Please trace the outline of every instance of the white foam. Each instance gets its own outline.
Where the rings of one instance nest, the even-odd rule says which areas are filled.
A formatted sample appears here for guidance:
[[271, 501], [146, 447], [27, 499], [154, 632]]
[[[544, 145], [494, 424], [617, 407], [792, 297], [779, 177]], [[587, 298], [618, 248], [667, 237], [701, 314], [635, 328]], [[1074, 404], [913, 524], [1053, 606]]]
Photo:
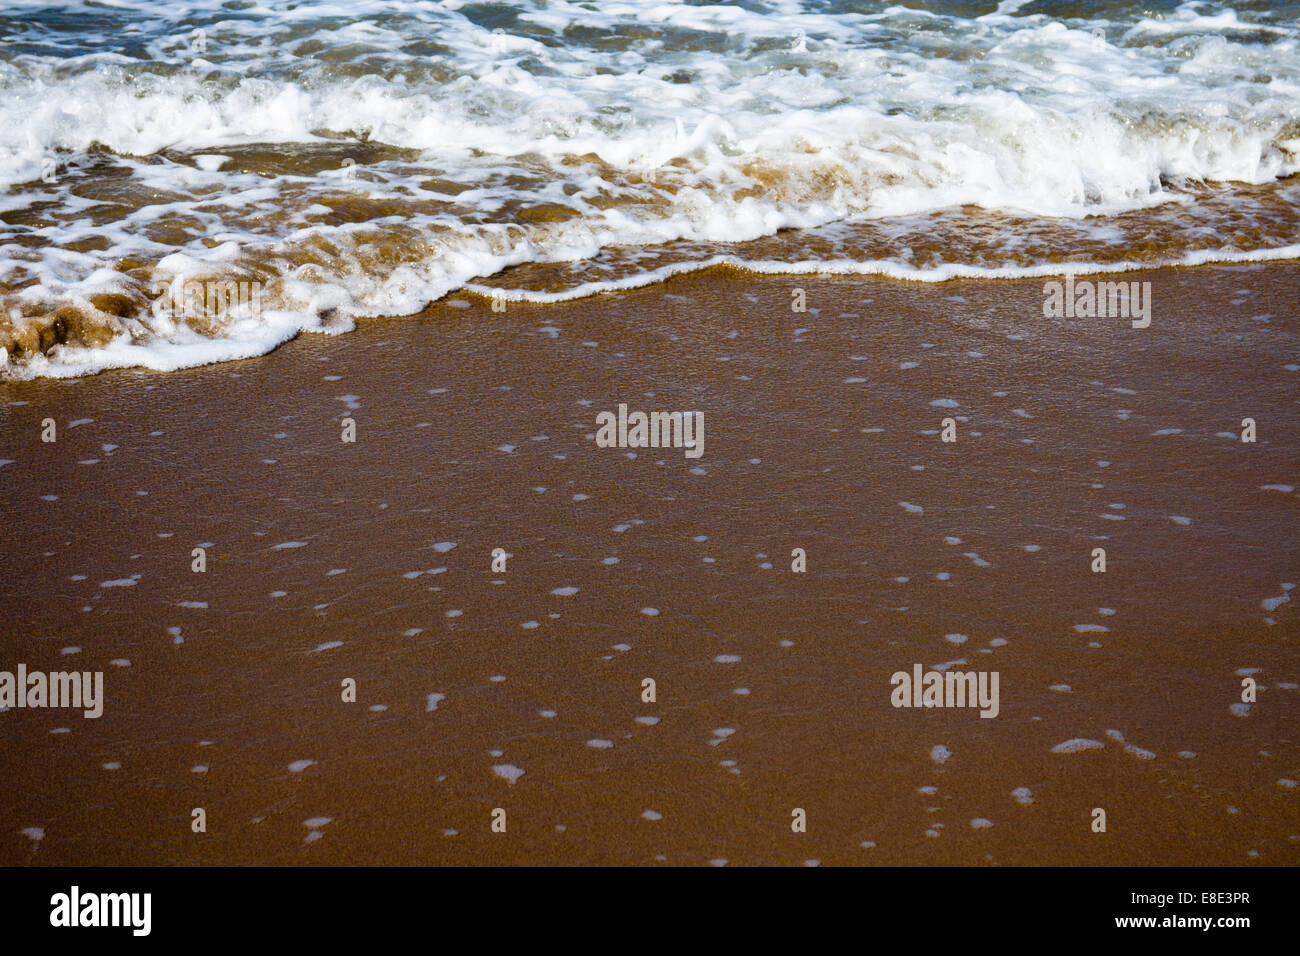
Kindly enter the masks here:
[[505, 780], [509, 785], [514, 785], [521, 776], [525, 774], [525, 770], [512, 764], [503, 764], [493, 766], [493, 772], [498, 776]]
[[1073, 754], [1095, 749], [1104, 749], [1104, 743], [1096, 740], [1083, 738], [1074, 738], [1056, 745], [1052, 749], [1052, 753], [1065, 754]]
[[[0, 184], [15, 187], [0, 202], [5, 211], [41, 210], [64, 245], [0, 253], [0, 280], [27, 298], [67, 304], [124, 279], [115, 263], [129, 257], [157, 263], [152, 280], [258, 253], [264, 263], [297, 242], [337, 250], [328, 269], [285, 265], [276, 304], [209, 337], [183, 323], [134, 318], [103, 347], [64, 346], [8, 368], [15, 377], [66, 376], [133, 365], [165, 370], [262, 354], [304, 331], [331, 334], [352, 328], [355, 315], [413, 315], [429, 302], [463, 292], [537, 303], [625, 288], [730, 259], [753, 271], [892, 275], [922, 281], [1112, 271], [1166, 264], [1297, 258], [1300, 246], [1273, 238], [1246, 250], [1195, 216], [1202, 183], [1271, 185], [1295, 173], [1296, 24], [1263, 12], [1181, 7], [1156, 19], [1106, 8], [1090, 21], [1066, 19], [1008, 0], [978, 19], [878, 4], [834, 12], [791, 0], [754, 5], [521, 2], [501, 26], [458, 2], [394, 6], [384, 0], [257, 9], [257, 16], [230, 17], [221, 0], [193, 0], [184, 10], [113, 0], [114, 28], [59, 22], [60, 50], [49, 45], [39, 3], [9, 0], [20, 57], [2, 70]], [[491, 289], [481, 279], [527, 262], [568, 262], [638, 245], [741, 242], [829, 224], [885, 222], [968, 206], [1073, 223], [1079, 232], [1105, 234], [1117, 213], [1166, 206], [1189, 210], [1184, 242], [1140, 262], [1028, 262], [999, 250], [977, 262], [920, 256], [906, 242], [886, 258], [780, 262], [715, 257], [555, 290]], [[368, 223], [329, 221], [340, 195], [378, 208], [407, 202], [391, 219], [418, 237], [438, 237], [438, 249], [373, 270], [359, 253]], [[272, 144], [284, 156], [357, 142], [405, 149], [419, 159], [377, 158], [312, 174], [242, 161], [249, 144]], [[151, 200], [95, 227], [106, 248], [73, 247], [94, 201], [77, 188], [100, 161]], [[157, 225], [170, 220], [193, 222], [179, 247], [158, 249]], [[510, 221], [503, 209], [560, 207], [554, 222]], [[179, 21], [203, 23], [209, 44], [197, 57]], [[469, 317], [478, 306], [458, 296], [445, 303]], [[437, 37], [436, 50], [412, 49], [410, 37]], [[417, 245], [400, 232], [389, 242], [405, 254]], [[54, 183], [39, 183], [50, 158], [59, 166]], [[32, 284], [8, 281], [21, 270]]]

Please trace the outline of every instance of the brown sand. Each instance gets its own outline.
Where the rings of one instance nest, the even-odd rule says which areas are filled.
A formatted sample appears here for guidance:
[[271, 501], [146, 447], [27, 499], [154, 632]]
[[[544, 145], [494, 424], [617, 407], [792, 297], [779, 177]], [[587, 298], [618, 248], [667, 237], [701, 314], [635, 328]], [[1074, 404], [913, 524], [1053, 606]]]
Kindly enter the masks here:
[[[1297, 579], [1297, 494], [1262, 487], [1299, 484], [1300, 267], [1285, 265], [1157, 271], [1123, 278], [1153, 283], [1154, 320], [1142, 331], [1119, 319], [1045, 320], [1041, 281], [915, 284], [873, 279], [765, 278], [720, 270], [629, 293], [497, 314], [474, 296], [334, 338], [304, 337], [261, 359], [168, 374], [114, 372], [78, 381], [1, 384], [4, 520], [1, 669], [104, 670], [107, 702], [99, 721], [52, 709], [0, 712], [0, 864], [306, 863], [897, 864], [1280, 864], [1300, 861], [1296, 747], [1296, 601], [1262, 607]], [[1000, 674], [1001, 714], [891, 708], [891, 673], [956, 660]], [[644, 410], [704, 410], [705, 455], [596, 448], [595, 415], [622, 402]], [[1242, 668], [1258, 668], [1259, 701], [1237, 717]], [[1051, 748], [1080, 736], [1105, 742], [1101, 749], [1063, 756]], [[959, 442], [945, 446], [935, 434], [944, 415], [959, 416]], [[1258, 444], [1231, 439], [1247, 416], [1258, 421]], [[209, 541], [207, 573], [191, 572], [191, 548]], [[794, 285], [807, 289], [809, 313], [790, 313]], [[489, 569], [494, 547], [513, 553], [504, 574]], [[807, 549], [808, 573], [790, 573], [793, 547]], [[356, 418], [358, 442], [340, 442], [342, 416]], [[1089, 571], [1095, 546], [1108, 549], [1108, 572]], [[58, 420], [58, 442], [40, 443], [43, 418]], [[341, 701], [340, 681], [358, 681], [359, 703]], [[524, 768], [513, 786], [492, 771], [497, 764]], [[658, 703], [641, 703], [644, 677], [658, 681]], [[507, 810], [507, 833], [490, 832], [495, 807]], [[206, 809], [207, 833], [190, 831], [194, 807]], [[807, 811], [807, 833], [791, 832], [792, 809]], [[1090, 829], [1094, 807], [1109, 815], [1105, 834]]]

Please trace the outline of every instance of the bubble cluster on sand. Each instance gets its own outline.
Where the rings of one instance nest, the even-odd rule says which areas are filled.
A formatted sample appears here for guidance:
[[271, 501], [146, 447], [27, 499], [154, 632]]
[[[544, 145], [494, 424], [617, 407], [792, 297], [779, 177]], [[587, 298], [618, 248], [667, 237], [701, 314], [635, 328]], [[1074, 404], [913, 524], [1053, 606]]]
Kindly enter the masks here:
[[326, 817], [314, 817], [304, 821], [303, 825], [311, 831], [307, 836], [304, 842], [310, 843], [314, 842], [322, 837], [320, 829], [332, 822], [334, 818]]
[[1096, 749], [1104, 749], [1105, 744], [1100, 741], [1084, 738], [1074, 738], [1058, 744], [1052, 748], [1052, 753], [1063, 754], [1074, 754]]
[[512, 764], [500, 764], [492, 767], [494, 774], [503, 779], [510, 785], [514, 785], [519, 778], [526, 772], [523, 768], [518, 767]]
[[1123, 733], [1118, 730], [1109, 729], [1105, 732], [1107, 737], [1123, 745], [1125, 752], [1139, 759], [1146, 760], [1155, 759], [1157, 755], [1153, 752], [1129, 743], [1126, 739]]
[[1289, 603], [1290, 599], [1289, 591], [1289, 587], [1284, 586], [1284, 593], [1281, 595], [1264, 599], [1260, 603], [1261, 608], [1266, 611], [1271, 613], [1284, 604]]

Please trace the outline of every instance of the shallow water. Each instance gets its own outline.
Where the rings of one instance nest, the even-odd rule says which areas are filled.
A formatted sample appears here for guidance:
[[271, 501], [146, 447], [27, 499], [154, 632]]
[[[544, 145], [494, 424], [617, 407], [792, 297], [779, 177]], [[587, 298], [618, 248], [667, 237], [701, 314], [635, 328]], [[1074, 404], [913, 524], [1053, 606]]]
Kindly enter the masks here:
[[[413, 320], [374, 320], [347, 337], [305, 337], [256, 360], [168, 373], [118, 372], [83, 379], [0, 383], [7, 523], [0, 550], [7, 669], [104, 671], [104, 715], [94, 721], [55, 707], [0, 712], [0, 766], [23, 769], [23, 783], [0, 801], [0, 863], [13, 864], [485, 863], [1091, 865], [1294, 865], [1299, 859], [1296, 620], [1298, 263], [1147, 271], [1157, 309], [1145, 331], [1118, 319], [1045, 319], [1040, 281], [905, 283], [873, 277], [804, 278], [809, 311], [790, 313], [789, 280], [718, 269], [623, 293], [492, 312], [486, 299], [456, 295]], [[675, 449], [599, 448], [596, 415], [623, 402], [642, 409], [703, 409], [709, 441], [698, 461]], [[894, 708], [890, 676], [916, 667], [999, 673], [1000, 710]], [[58, 443], [41, 442], [42, 418], [59, 416]], [[208, 808], [208, 833], [189, 830], [194, 807]], [[1259, 422], [1257, 443], [1239, 440], [1244, 415]], [[946, 445], [936, 432], [951, 415], [961, 437]], [[792, 807], [808, 811], [807, 833], [791, 832]], [[509, 812], [507, 834], [489, 828], [496, 807]], [[339, 441], [343, 418], [356, 420], [357, 442]], [[207, 547], [207, 572], [191, 570], [194, 547]], [[1242, 701], [1244, 676], [1259, 681], [1257, 701]], [[1110, 555], [1105, 574], [1089, 567], [1096, 547]], [[1098, 806], [1110, 817], [1106, 834], [1089, 826]], [[340, 699], [343, 679], [357, 681], [356, 702]], [[807, 572], [793, 571], [792, 549], [806, 550]], [[644, 678], [657, 680], [657, 700], [642, 700]]]

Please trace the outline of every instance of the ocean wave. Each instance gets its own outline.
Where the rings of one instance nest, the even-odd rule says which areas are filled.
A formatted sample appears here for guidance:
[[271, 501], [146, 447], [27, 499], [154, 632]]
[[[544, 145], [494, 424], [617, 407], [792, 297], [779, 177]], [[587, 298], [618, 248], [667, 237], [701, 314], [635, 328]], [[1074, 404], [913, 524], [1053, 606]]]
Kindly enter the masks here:
[[[287, 11], [211, 1], [60, 8], [19, 0], [0, 13], [0, 119], [10, 131], [0, 156], [0, 339], [9, 376], [75, 374], [128, 364], [167, 369], [262, 353], [301, 331], [342, 331], [363, 316], [413, 314], [444, 295], [499, 277], [498, 295], [553, 302], [722, 261], [751, 268], [870, 273], [926, 281], [957, 276], [1040, 275], [1090, 263], [1100, 269], [1294, 255], [1300, 217], [1300, 27], [1290, 6], [1240, 10], [1214, 3], [1148, 5], [1047, 3], [951, 4], [926, 12], [875, 3], [774, 1], [736, 6], [659, 3], [408, 4], [377, 0], [299, 4]], [[221, 307], [189, 307], [161, 289], [216, 285]], [[219, 289], [227, 282], [257, 283], [257, 300], [231, 309]], [[525, 290], [509, 272], [550, 264], [544, 285]]]

